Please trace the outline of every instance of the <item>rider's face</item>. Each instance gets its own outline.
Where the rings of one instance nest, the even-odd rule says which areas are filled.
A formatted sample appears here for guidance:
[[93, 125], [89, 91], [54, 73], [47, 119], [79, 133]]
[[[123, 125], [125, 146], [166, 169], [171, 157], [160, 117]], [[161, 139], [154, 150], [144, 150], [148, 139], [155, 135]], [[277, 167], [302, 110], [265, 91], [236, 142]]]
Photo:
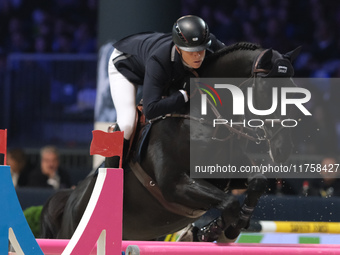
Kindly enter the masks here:
[[177, 48], [176, 48], [178, 52], [182, 57], [183, 61], [188, 65], [193, 68], [196, 69], [200, 67], [205, 57], [205, 50], [194, 52], [189, 52], [181, 50]]

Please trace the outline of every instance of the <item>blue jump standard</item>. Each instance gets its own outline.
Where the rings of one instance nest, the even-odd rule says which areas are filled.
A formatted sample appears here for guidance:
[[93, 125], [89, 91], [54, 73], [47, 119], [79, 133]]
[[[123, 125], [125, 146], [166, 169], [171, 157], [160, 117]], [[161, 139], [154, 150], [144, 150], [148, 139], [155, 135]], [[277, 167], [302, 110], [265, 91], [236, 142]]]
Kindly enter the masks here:
[[33, 234], [28, 224], [24, 215], [17, 196], [15, 189], [13, 185], [9, 166], [0, 166], [0, 204], [2, 208], [1, 212], [0, 221], [0, 255], [8, 255], [8, 247], [9, 229], [12, 229], [19, 244], [24, 254], [37, 255], [44, 255], [41, 249], [37, 243]]

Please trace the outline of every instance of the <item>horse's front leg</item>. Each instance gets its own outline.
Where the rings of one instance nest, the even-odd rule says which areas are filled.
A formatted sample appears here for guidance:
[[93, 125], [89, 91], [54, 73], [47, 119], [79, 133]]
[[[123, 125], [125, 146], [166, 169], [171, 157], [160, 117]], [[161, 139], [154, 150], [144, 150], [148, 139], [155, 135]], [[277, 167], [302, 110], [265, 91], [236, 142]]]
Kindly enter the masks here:
[[177, 177], [174, 173], [176, 171], [165, 171], [171, 174], [157, 175], [156, 179], [164, 196], [168, 201], [181, 204], [189, 207], [195, 209], [207, 210], [211, 208], [215, 208], [222, 212], [222, 216], [218, 232], [223, 232], [226, 228], [229, 225], [233, 222], [237, 222], [240, 209], [240, 204], [238, 199], [234, 195], [226, 193], [209, 182], [203, 179], [193, 179], [184, 173]]
[[166, 180], [160, 181], [158, 178], [158, 183], [163, 194], [166, 199], [170, 202], [178, 203], [189, 207], [203, 210], [207, 210], [211, 208], [216, 208], [222, 211], [230, 207], [235, 209], [235, 213], [241, 207], [238, 200], [235, 196], [226, 193], [212, 184], [202, 179], [191, 179], [188, 175], [184, 174], [176, 180], [169, 178], [165, 181]]
[[[249, 177], [248, 179], [232, 179], [230, 183], [230, 189], [242, 189], [247, 188], [244, 201], [241, 208], [237, 213], [237, 221], [227, 220], [222, 220], [223, 218], [227, 219], [234, 216], [235, 212], [226, 208], [221, 216], [217, 218], [205, 226], [198, 230], [197, 238], [201, 241], [213, 241], [217, 240], [219, 242], [232, 242], [236, 240], [240, 233], [243, 228], [247, 228], [249, 224], [253, 211], [256, 206], [258, 201], [265, 191], [267, 183], [267, 179], [262, 175], [258, 174]], [[220, 233], [222, 228], [226, 228], [224, 233]], [[230, 222], [230, 224], [224, 227], [224, 223], [227, 223]]]
[[249, 225], [250, 219], [255, 208], [260, 198], [264, 193], [266, 189], [267, 185], [267, 179], [264, 175], [260, 174], [256, 174], [248, 178], [248, 186], [245, 199], [240, 211], [239, 219], [236, 223], [232, 223], [225, 231], [224, 233], [227, 239], [231, 240], [235, 240], [238, 236], [243, 228], [247, 228]]

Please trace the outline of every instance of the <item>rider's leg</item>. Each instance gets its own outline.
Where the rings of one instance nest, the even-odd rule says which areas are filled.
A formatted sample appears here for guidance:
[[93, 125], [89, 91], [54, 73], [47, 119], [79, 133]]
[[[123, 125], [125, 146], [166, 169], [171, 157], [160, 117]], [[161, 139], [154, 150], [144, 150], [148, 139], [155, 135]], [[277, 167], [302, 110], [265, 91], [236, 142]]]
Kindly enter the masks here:
[[[120, 51], [114, 50], [110, 58], [108, 68], [109, 80], [110, 84], [111, 96], [116, 110], [117, 116], [117, 122], [121, 131], [124, 131], [124, 152], [126, 152], [128, 148], [130, 139], [134, 129], [135, 120], [136, 112], [136, 89], [135, 85], [131, 82], [117, 70], [113, 63], [114, 59], [122, 54]], [[115, 167], [116, 165], [110, 165], [111, 167]], [[118, 168], [118, 162], [117, 166]]]
[[124, 131], [124, 139], [129, 140], [133, 132], [134, 126], [134, 122], [136, 114], [136, 89], [135, 85], [131, 82], [117, 70], [113, 63], [113, 59], [121, 54], [119, 51], [114, 50], [110, 58], [108, 69], [110, 85], [111, 94], [114, 105], [116, 110], [117, 116], [117, 122], [121, 130]]

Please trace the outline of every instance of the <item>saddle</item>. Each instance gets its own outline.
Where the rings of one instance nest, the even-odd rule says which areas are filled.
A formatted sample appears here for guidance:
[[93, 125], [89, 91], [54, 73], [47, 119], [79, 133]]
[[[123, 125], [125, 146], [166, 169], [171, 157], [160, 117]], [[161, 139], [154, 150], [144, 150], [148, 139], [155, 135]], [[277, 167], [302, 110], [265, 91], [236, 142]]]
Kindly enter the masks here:
[[[147, 122], [145, 116], [143, 112], [143, 104], [142, 99], [141, 101], [137, 106], [137, 113], [136, 113], [134, 129], [129, 143], [128, 148], [124, 149], [125, 150], [123, 154], [124, 156], [123, 162], [132, 157], [132, 160], [136, 162], [140, 163], [143, 149], [145, 143], [147, 139], [147, 136], [151, 127], [151, 123]], [[112, 132], [120, 130], [118, 125], [119, 124], [115, 123], [108, 127], [108, 132]]]

